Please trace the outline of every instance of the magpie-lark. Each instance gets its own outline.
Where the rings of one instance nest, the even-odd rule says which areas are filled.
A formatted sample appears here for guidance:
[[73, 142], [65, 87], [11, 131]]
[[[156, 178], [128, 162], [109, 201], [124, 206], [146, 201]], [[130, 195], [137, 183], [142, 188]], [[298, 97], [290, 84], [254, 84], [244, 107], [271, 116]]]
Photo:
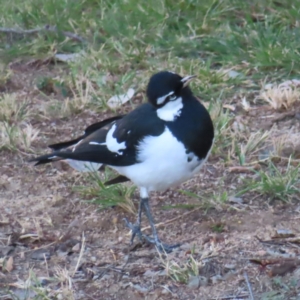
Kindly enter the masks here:
[[[149, 205], [149, 194], [153, 191], [163, 191], [170, 187], [186, 181], [199, 171], [209, 154], [213, 143], [214, 129], [209, 113], [193, 94], [188, 85], [189, 81], [196, 76], [183, 77], [171, 72], [163, 71], [151, 76], [146, 93], [149, 102], [141, 105], [127, 115], [114, 117], [92, 125], [86, 129], [84, 135], [72, 141], [51, 145], [53, 152], [33, 159], [37, 165], [59, 160], [69, 160], [69, 162], [89, 162], [97, 168], [103, 164], [115, 169], [121, 176], [111, 182], [112, 183], [130, 180], [140, 188], [140, 200], [137, 221], [133, 224], [126, 220], [126, 224], [132, 231], [131, 244], [136, 235], [141, 239], [145, 238], [149, 242], [154, 244], [160, 249], [168, 252], [178, 245], [169, 245], [162, 243], [158, 237]], [[147, 236], [141, 233], [141, 218], [144, 210], [151, 226], [153, 237]]]

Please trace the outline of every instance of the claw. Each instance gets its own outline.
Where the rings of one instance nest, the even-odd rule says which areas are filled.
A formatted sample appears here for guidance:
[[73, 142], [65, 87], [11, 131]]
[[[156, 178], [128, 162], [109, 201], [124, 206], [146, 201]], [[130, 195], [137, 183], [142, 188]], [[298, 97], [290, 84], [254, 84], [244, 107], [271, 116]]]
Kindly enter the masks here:
[[181, 245], [180, 243], [172, 245], [170, 245], [162, 243], [159, 241], [160, 242], [156, 243], [155, 244], [159, 252], [163, 252], [168, 253], [172, 252], [172, 250], [180, 246]]
[[127, 218], [122, 218], [125, 222], [126, 227], [128, 227], [132, 232], [130, 241], [130, 245], [132, 245], [134, 240], [136, 236], [140, 239], [141, 243], [145, 241], [150, 244], [154, 244], [157, 248], [159, 252], [166, 253], [170, 253], [174, 249], [180, 246], [181, 245], [180, 243], [172, 245], [165, 244], [158, 240], [142, 233], [141, 230], [140, 224], [137, 223], [133, 224], [129, 222]]
[[141, 231], [140, 224], [133, 224], [130, 222], [129, 222], [127, 218], [123, 218], [123, 219], [125, 222], [126, 227], [128, 227], [132, 232], [130, 241], [130, 245], [132, 245], [136, 235], [137, 236], [142, 242], [143, 240], [143, 235]]

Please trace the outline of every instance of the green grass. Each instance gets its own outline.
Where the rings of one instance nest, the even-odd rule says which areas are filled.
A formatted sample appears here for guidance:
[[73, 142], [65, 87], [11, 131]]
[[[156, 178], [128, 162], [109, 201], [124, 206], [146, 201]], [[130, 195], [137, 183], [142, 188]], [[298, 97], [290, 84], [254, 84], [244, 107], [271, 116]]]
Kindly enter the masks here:
[[91, 199], [92, 202], [98, 204], [102, 209], [105, 208], [116, 206], [122, 207], [125, 211], [134, 214], [136, 213], [136, 209], [133, 201], [132, 200], [136, 187], [134, 186], [128, 186], [125, 184], [105, 185], [105, 182], [117, 176], [115, 173], [106, 168], [103, 179], [98, 172], [91, 172], [87, 173], [87, 178], [86, 178], [90, 185], [81, 186], [76, 188], [83, 197], [85, 199]]
[[[211, 0], [204, 2], [193, 0], [188, 1], [154, 0], [139, 2], [135, 0], [93, 1], [48, 0], [44, 1], [32, 0], [8, 2], [0, 0], [0, 10], [7, 12], [1, 16], [0, 26], [17, 28], [26, 30], [50, 25], [57, 27], [58, 32], [49, 32], [45, 31], [30, 35], [0, 34], [0, 55], [7, 61], [21, 56], [30, 57], [49, 57], [55, 52], [73, 53], [83, 50], [87, 52], [85, 67], [100, 75], [108, 71], [114, 74], [121, 74], [139, 71], [148, 78], [149, 73], [162, 68], [170, 68], [183, 73], [196, 73], [201, 81], [202, 85], [197, 85], [199, 94], [208, 100], [218, 95], [220, 87], [224, 87], [224, 97], [234, 91], [231, 87], [244, 81], [250, 77], [255, 80], [260, 80], [272, 72], [273, 79], [293, 76], [299, 73], [299, 42], [300, 32], [297, 16], [300, 9], [300, 1], [285, 1], [284, 6], [273, 0], [253, 1], [226, 0], [222, 1]], [[221, 75], [217, 70], [233, 68], [242, 75], [231, 79]], [[84, 43], [72, 40], [61, 33], [63, 31], [70, 31], [85, 38], [88, 42]], [[91, 59], [95, 64], [90, 64]]]
[[243, 194], [248, 191], [255, 192], [267, 196], [270, 201], [275, 200], [281, 200], [288, 203], [291, 199], [295, 198], [299, 200], [298, 196], [300, 192], [300, 186], [299, 165], [295, 167], [291, 165], [289, 160], [286, 168], [284, 169], [276, 167], [272, 161], [270, 161], [267, 169], [265, 170], [255, 171], [256, 177], [250, 180], [246, 180], [246, 185], [247, 187], [238, 193], [239, 195]]

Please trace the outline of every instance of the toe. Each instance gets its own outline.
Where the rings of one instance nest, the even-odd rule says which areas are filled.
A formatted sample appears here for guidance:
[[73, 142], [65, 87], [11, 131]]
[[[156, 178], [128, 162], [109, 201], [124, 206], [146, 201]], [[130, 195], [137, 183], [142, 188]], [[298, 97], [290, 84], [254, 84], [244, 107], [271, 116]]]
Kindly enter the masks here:
[[157, 246], [157, 247], [160, 252], [164, 252], [169, 253], [173, 251], [173, 250], [181, 245], [180, 243], [172, 245], [164, 244], [165, 243], [160, 243], [155, 245]]

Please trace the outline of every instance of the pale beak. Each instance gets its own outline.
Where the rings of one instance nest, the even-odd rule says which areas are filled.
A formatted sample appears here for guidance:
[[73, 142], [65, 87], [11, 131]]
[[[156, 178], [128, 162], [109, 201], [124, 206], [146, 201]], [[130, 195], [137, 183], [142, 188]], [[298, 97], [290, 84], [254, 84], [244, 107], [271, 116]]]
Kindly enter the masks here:
[[192, 75], [184, 77], [181, 81], [183, 83], [183, 87], [186, 87], [191, 80], [197, 76], [195, 75]]

